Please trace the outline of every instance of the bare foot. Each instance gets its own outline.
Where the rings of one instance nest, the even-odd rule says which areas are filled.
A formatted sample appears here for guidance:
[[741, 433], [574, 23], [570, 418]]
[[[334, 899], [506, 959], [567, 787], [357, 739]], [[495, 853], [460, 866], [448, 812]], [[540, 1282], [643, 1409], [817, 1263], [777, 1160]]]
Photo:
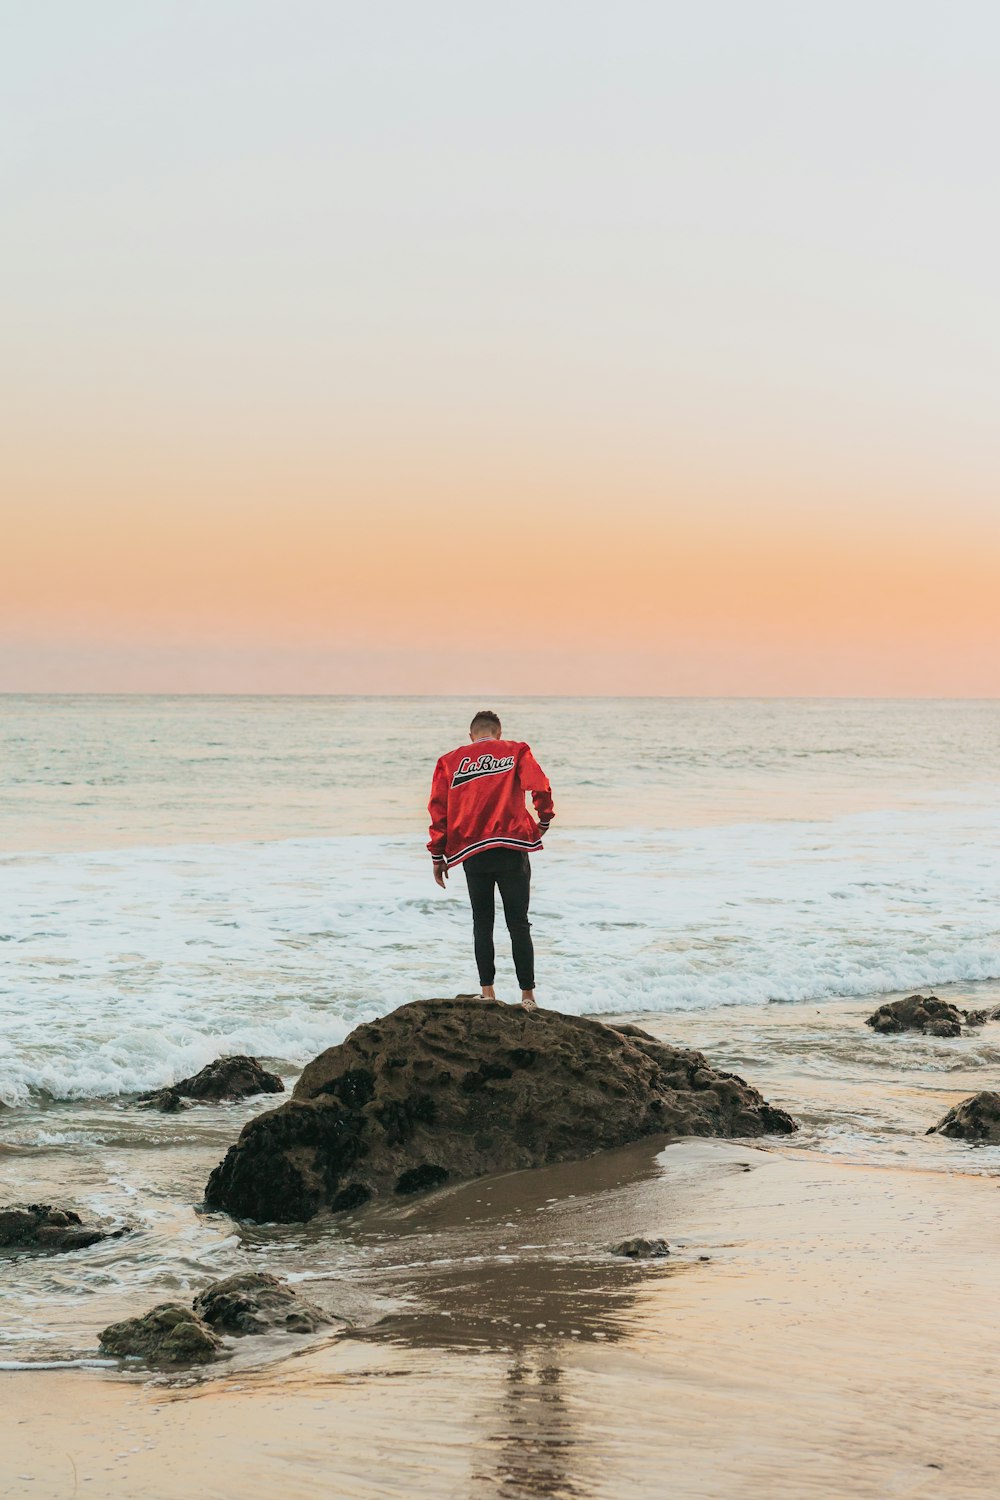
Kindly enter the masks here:
[[482, 997], [484, 1000], [499, 1003], [493, 986], [482, 986]]

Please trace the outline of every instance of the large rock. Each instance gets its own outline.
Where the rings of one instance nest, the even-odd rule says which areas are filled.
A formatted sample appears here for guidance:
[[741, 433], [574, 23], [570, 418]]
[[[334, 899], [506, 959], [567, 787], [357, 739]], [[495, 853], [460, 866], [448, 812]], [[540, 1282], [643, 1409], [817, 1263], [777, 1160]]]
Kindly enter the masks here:
[[[892, 1034], [912, 1030], [935, 1036], [954, 1037], [961, 1035], [963, 1023], [969, 1024], [969, 1017], [965, 1011], [932, 995], [926, 996], [916, 994], [901, 1000], [882, 1005], [867, 1019], [866, 1024], [881, 1034]], [[986, 1014], [976, 1013], [971, 1024], [981, 1024], [986, 1018]]]
[[356, 1030], [342, 1045], [329, 1049], [306, 1067], [288, 1103], [249, 1122], [207, 1184], [206, 1204], [243, 1218], [284, 1222], [308, 1219], [325, 1207], [336, 1211], [355, 1207], [377, 1194], [409, 1194], [450, 1181], [578, 1158], [646, 1136], [754, 1136], [795, 1131], [795, 1122], [735, 1075], [716, 1071], [700, 1053], [662, 1044], [635, 1027], [614, 1028], [586, 1018], [487, 1003], [472, 997], [415, 1002]]
[[80, 1215], [73, 1210], [56, 1208], [49, 1205], [33, 1204], [26, 1207], [9, 1206], [0, 1208], [0, 1248], [66, 1252], [83, 1248], [110, 1238], [117, 1238], [129, 1232], [128, 1226], [112, 1229], [96, 1225], [85, 1225]]
[[274, 1329], [295, 1333], [310, 1334], [334, 1320], [320, 1308], [301, 1297], [286, 1283], [270, 1273], [245, 1271], [212, 1284], [194, 1298], [194, 1310], [206, 1323], [219, 1330], [236, 1334], [262, 1334]]
[[928, 1130], [928, 1134], [935, 1133], [980, 1144], [1000, 1144], [1000, 1092], [982, 1091], [968, 1098], [949, 1110], [939, 1122]]
[[121, 1357], [138, 1357], [153, 1365], [207, 1363], [219, 1357], [224, 1348], [222, 1339], [187, 1306], [166, 1302], [155, 1307], [145, 1315], [110, 1325], [100, 1333], [100, 1346], [105, 1353]]
[[200, 1102], [228, 1102], [264, 1093], [284, 1093], [284, 1083], [279, 1076], [264, 1069], [257, 1059], [242, 1054], [217, 1059], [192, 1076], [160, 1090], [153, 1091], [139, 1096], [139, 1102], [143, 1107], [159, 1109], [163, 1112], [173, 1112], [183, 1107], [183, 1101], [188, 1099]]

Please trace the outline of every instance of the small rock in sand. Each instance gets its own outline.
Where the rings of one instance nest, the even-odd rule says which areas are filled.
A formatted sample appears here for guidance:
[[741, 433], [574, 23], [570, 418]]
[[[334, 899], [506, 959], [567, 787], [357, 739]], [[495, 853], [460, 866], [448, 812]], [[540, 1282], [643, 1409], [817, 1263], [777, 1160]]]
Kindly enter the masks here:
[[218, 1358], [223, 1349], [223, 1341], [208, 1325], [189, 1308], [175, 1303], [163, 1303], [141, 1316], [107, 1326], [100, 1335], [101, 1348], [106, 1353], [120, 1357], [139, 1357], [154, 1365], [202, 1364]]
[[208, 1363], [220, 1357], [226, 1347], [220, 1334], [261, 1334], [274, 1330], [307, 1335], [328, 1324], [345, 1322], [301, 1297], [280, 1278], [265, 1272], [244, 1272], [211, 1284], [195, 1297], [193, 1308], [177, 1303], [161, 1303], [142, 1316], [107, 1326], [99, 1336], [102, 1350], [118, 1357], [138, 1357], [155, 1366]]
[[275, 1328], [294, 1333], [310, 1334], [335, 1320], [322, 1309], [301, 1297], [281, 1279], [268, 1273], [246, 1271], [213, 1283], [194, 1298], [194, 1310], [206, 1323], [224, 1331], [240, 1334], [263, 1334]]
[[620, 1256], [636, 1259], [660, 1258], [670, 1255], [669, 1245], [663, 1238], [646, 1238], [638, 1237], [625, 1240], [611, 1248], [611, 1253]]
[[939, 1133], [947, 1137], [982, 1144], [1000, 1144], [1000, 1092], [982, 1091], [953, 1107], [936, 1125], [929, 1128], [926, 1134]]

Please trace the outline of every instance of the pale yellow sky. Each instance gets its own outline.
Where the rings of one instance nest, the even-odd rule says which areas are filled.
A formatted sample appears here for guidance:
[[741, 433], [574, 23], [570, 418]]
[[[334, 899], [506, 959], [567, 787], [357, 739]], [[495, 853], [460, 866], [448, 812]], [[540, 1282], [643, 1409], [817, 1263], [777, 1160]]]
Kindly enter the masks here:
[[1000, 24], [988, 5], [848, 4], [832, 9], [775, 3], [549, 5], [230, 3], [71, 6], [66, 0], [3, 21], [0, 174], [11, 227], [2, 289], [0, 690], [1000, 694], [1000, 458], [995, 431], [1000, 315], [994, 292], [1000, 221], [991, 182]]

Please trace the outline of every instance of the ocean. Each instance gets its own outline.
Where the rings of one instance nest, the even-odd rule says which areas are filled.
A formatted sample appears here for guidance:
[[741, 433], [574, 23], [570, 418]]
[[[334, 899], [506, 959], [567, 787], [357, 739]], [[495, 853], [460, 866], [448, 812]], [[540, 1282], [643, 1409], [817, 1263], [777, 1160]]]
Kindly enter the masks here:
[[[351, 1279], [348, 1241], [285, 1232], [271, 1241], [196, 1210], [206, 1175], [249, 1116], [272, 1100], [161, 1117], [133, 1109], [128, 1094], [170, 1083], [226, 1052], [253, 1052], [292, 1083], [303, 1063], [357, 1025], [415, 998], [475, 991], [470, 914], [461, 870], [438, 891], [426, 851], [426, 797], [436, 756], [462, 742], [472, 710], [495, 707], [509, 736], [529, 741], [553, 783], [557, 820], [532, 868], [539, 1004], [574, 1013], [628, 1015], [742, 1073], [804, 1123], [790, 1149], [923, 1169], [997, 1171], [1000, 1147], [978, 1152], [922, 1133], [961, 1092], [996, 1085], [1000, 1024], [959, 1039], [875, 1039], [862, 1021], [879, 996], [930, 988], [961, 1004], [995, 1000], [1000, 966], [1000, 702], [522, 698], [482, 704], [462, 698], [0, 697], [0, 1201], [60, 1201], [137, 1226], [142, 1233], [68, 1257], [9, 1263], [5, 1331], [7, 1362], [92, 1357], [101, 1324], [267, 1255], [267, 1268]], [[518, 994], [501, 924], [497, 989], [502, 1000]]]
[[[477, 989], [463, 874], [454, 872], [446, 894], [434, 887], [425, 848], [428, 781], [437, 755], [463, 741], [471, 704], [464, 699], [332, 698], [7, 697], [0, 700], [0, 1101], [103, 1096], [156, 1086], [198, 1068], [222, 1051], [253, 1051], [297, 1066], [358, 1024], [412, 998]], [[1000, 702], [527, 699], [499, 702], [507, 734], [530, 741], [553, 782], [558, 820], [534, 864], [533, 915], [541, 1003], [576, 1013], [672, 1012], [848, 996], [989, 979], [1000, 974]], [[499, 994], [517, 997], [508, 951], [499, 941]]]

